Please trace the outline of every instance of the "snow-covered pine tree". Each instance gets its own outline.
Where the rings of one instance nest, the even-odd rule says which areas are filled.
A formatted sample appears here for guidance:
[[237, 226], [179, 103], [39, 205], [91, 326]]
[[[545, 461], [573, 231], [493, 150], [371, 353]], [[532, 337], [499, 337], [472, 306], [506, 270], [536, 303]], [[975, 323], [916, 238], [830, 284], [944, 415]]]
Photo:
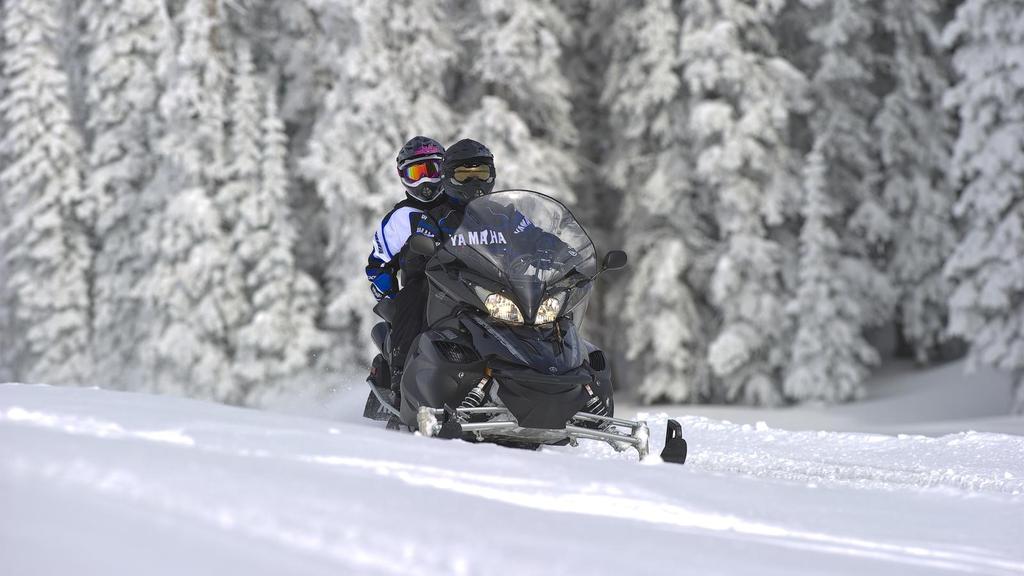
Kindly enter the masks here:
[[899, 0], [886, 0], [882, 5], [882, 23], [893, 41], [887, 67], [894, 86], [882, 101], [882, 108], [874, 122], [874, 128], [879, 136], [884, 183], [883, 198], [886, 211], [894, 220], [889, 273], [899, 295], [898, 312], [903, 336], [913, 348], [916, 360], [925, 364], [938, 345], [945, 330], [950, 286], [941, 271], [957, 240], [952, 214], [955, 194], [946, 177], [952, 144], [950, 119], [942, 106], [942, 97], [949, 85], [937, 22], [941, 4], [936, 0], [923, 0], [911, 3]]
[[231, 360], [233, 331], [243, 315], [244, 298], [240, 282], [229, 271], [226, 262], [232, 246], [221, 228], [221, 217], [213, 201], [201, 186], [190, 185], [167, 174], [173, 168], [163, 167], [157, 177], [173, 197], [143, 241], [158, 243], [157, 260], [141, 288], [153, 310], [148, 316], [154, 324], [152, 337], [140, 346], [139, 355], [145, 372], [142, 387], [156, 392], [177, 394], [237, 403], [242, 399], [233, 378]]
[[[624, 241], [616, 234], [622, 205], [622, 193], [612, 185], [604, 170], [594, 168], [603, 167], [612, 142], [609, 136], [612, 132], [608, 110], [601, 100], [606, 84], [609, 48], [607, 40], [617, 12], [616, 6], [597, 0], [559, 0], [571, 33], [568, 42], [563, 47], [562, 68], [570, 89], [571, 120], [577, 131], [577, 146], [573, 152], [579, 169], [571, 186], [578, 194], [572, 211], [585, 228], [600, 252], [625, 246]], [[623, 330], [616, 320], [621, 305], [617, 303], [610, 309], [607, 304], [621, 301], [621, 295], [608, 300], [607, 295], [628, 279], [628, 274], [608, 274], [594, 286], [594, 292], [590, 299], [584, 329], [589, 340], [600, 343], [605, 350], [624, 350], [625, 346], [617, 344]], [[622, 371], [626, 366], [618, 354], [610, 358], [613, 373]]]
[[783, 386], [785, 397], [795, 400], [817, 400], [829, 402], [850, 401], [863, 395], [862, 383], [872, 365], [878, 363], [878, 354], [861, 336], [859, 305], [847, 285], [847, 279], [839, 270], [843, 258], [838, 236], [832, 228], [837, 211], [826, 189], [826, 166], [818, 142], [808, 157], [805, 167], [805, 197], [802, 206], [804, 221], [800, 236], [800, 252], [798, 288], [789, 310], [797, 327], [788, 369]]
[[683, 86], [678, 74], [680, 55], [679, 19], [672, 0], [647, 0], [617, 8], [611, 35], [605, 39], [609, 62], [602, 101], [609, 111], [612, 130], [604, 173], [622, 196], [622, 211], [617, 222], [633, 265], [627, 284], [609, 295], [608, 309], [621, 311], [618, 320], [624, 327], [627, 358], [637, 366], [639, 390], [643, 401], [692, 401], [707, 393], [708, 371], [705, 355], [708, 339], [695, 294], [701, 288], [692, 285], [700, 254], [709, 247], [700, 222], [690, 172]]
[[324, 2], [320, 0], [295, 0], [287, 2], [264, 0], [258, 6], [258, 30], [253, 32], [266, 40], [266, 47], [275, 66], [280, 72], [279, 82], [282, 93], [280, 109], [281, 118], [292, 130], [299, 141], [304, 144], [317, 117], [317, 110], [331, 86], [332, 72], [349, 41], [353, 24], [345, 15], [346, 2]]
[[184, 167], [190, 178], [194, 177], [213, 190], [213, 184], [222, 184], [227, 173], [227, 124], [229, 120], [226, 102], [230, 77], [230, 55], [227, 51], [228, 35], [221, 3], [215, 0], [186, 0], [180, 13], [169, 15], [174, 21], [177, 32], [177, 41], [169, 58], [162, 61], [159, 72], [167, 87], [159, 102], [161, 114], [169, 120], [161, 150], [162, 155]]
[[468, 7], [457, 22], [465, 63], [461, 68], [466, 71], [460, 78], [460, 97], [457, 107], [465, 116], [465, 122], [456, 128], [460, 137], [471, 137], [487, 145], [495, 156], [498, 189], [521, 187], [536, 189], [571, 202], [576, 198], [571, 188], [578, 170], [574, 152], [577, 132], [572, 122], [569, 84], [561, 67], [562, 51], [572, 32], [557, 0], [540, 0], [529, 2], [505, 2], [501, 0], [479, 0]]
[[[12, 304], [12, 296], [7, 289], [6, 282], [0, 280], [0, 383], [4, 383], [14, 381], [15, 377], [13, 364], [14, 360], [14, 316]], [[6, 234], [0, 233], [0, 279], [9, 278], [7, 263], [8, 259], [6, 255], [9, 250], [7, 243], [9, 239]], [[9, 226], [9, 219], [6, 212], [4, 203], [0, 201], [0, 230], [7, 230]], [[2, 75], [0, 75], [0, 94], [3, 93]], [[0, 166], [4, 166], [4, 157], [0, 152]], [[4, 129], [4, 122], [0, 118], [0, 130]], [[0, 42], [0, 49], [4, 48]]]
[[0, 175], [1, 198], [9, 221], [3, 230], [6, 265], [3, 281], [15, 313], [14, 328], [21, 337], [11, 355], [18, 369], [15, 375], [27, 381], [57, 384], [82, 382], [93, 371], [90, 350], [90, 267], [93, 256], [88, 241], [86, 225], [95, 213], [95, 204], [84, 192], [81, 183], [82, 139], [73, 124], [68, 92], [68, 79], [58, 56], [61, 26], [58, 3], [29, 0], [11, 0], [3, 3], [3, 37], [2, 72], [6, 89], [0, 100], [0, 110], [6, 129], [0, 142], [7, 163]]
[[814, 17], [819, 21], [810, 30], [809, 37], [818, 50], [818, 65], [810, 81], [815, 102], [810, 126], [825, 161], [827, 193], [838, 211], [837, 217], [845, 219], [845, 228], [839, 231], [842, 249], [848, 257], [843, 259], [840, 268], [848, 280], [848, 286], [857, 296], [862, 315], [862, 327], [879, 326], [891, 320], [896, 294], [889, 277], [884, 270], [885, 262], [880, 258], [892, 236], [892, 222], [883, 205], [880, 190], [881, 171], [875, 135], [871, 124], [879, 108], [879, 100], [872, 90], [876, 78], [877, 61], [872, 49], [872, 37], [878, 17], [875, 0], [803, 0], [806, 5], [814, 8]]
[[161, 90], [154, 67], [159, 54], [166, 46], [168, 32], [157, 4], [148, 1], [88, 0], [81, 4], [80, 17], [84, 25], [84, 44], [86, 48], [87, 105], [90, 140], [86, 186], [98, 204], [95, 233], [99, 243], [95, 261], [94, 322], [94, 347], [98, 373], [104, 375], [106, 385], [124, 385], [122, 371], [136, 364], [135, 351], [145, 332], [139, 285], [153, 264], [151, 246], [138, 242], [163, 201], [155, 197], [145, 188], [156, 167], [155, 145], [161, 130], [155, 108]]
[[233, 228], [239, 217], [240, 204], [259, 186], [261, 150], [262, 141], [261, 126], [264, 88], [258, 87], [250, 44], [243, 39], [238, 41], [234, 61], [234, 69], [230, 75], [232, 88], [228, 115], [230, 126], [225, 182], [218, 191], [216, 197], [219, 208], [229, 228]]
[[1024, 105], [1024, 4], [1016, 0], [968, 0], [959, 7], [953, 20], [944, 31], [944, 42], [955, 50], [952, 63], [959, 79], [947, 94], [947, 104], [957, 111], [961, 126], [954, 148], [951, 177], [964, 188], [955, 206], [955, 214], [965, 224], [965, 234], [944, 269], [956, 286], [950, 300], [950, 332], [971, 342], [970, 363], [988, 365], [1013, 373], [1016, 383], [1016, 410], [1024, 413]]
[[[13, 310], [6, 291], [0, 284], [0, 383], [13, 382], [15, 378], [13, 362], [14, 332]], [[6, 277], [6, 258], [0, 256], [0, 277]], [[0, 215], [0, 225], [5, 225], [5, 221]], [[4, 248], [0, 245], [0, 254], [4, 253]]]
[[788, 141], [789, 114], [801, 106], [805, 77], [780, 55], [770, 29], [782, 2], [746, 2], [734, 0], [690, 0], [684, 4], [682, 34], [683, 77], [690, 96], [689, 129], [694, 138], [695, 174], [700, 186], [711, 192], [722, 243], [710, 286], [710, 298], [723, 320], [721, 329], [709, 346], [708, 359], [725, 400], [772, 405], [780, 400], [781, 371], [789, 359], [785, 311], [789, 288], [784, 284], [784, 251], [772, 234], [794, 210], [799, 188], [795, 158]]
[[458, 49], [447, 22], [453, 10], [449, 2], [421, 0], [394, 5], [380, 2], [355, 3], [350, 10], [359, 34], [338, 63], [337, 75], [311, 139], [309, 153], [302, 161], [303, 176], [314, 182], [328, 212], [329, 254], [327, 275], [329, 292], [324, 326], [338, 336], [325, 360], [332, 368], [367, 362], [371, 347], [368, 334], [376, 317], [372, 313], [372, 299], [362, 270], [371, 247], [373, 229], [391, 206], [405, 197], [394, 164], [397, 152], [406, 139], [419, 133], [445, 141], [457, 126], [444, 88]]
[[[287, 191], [290, 181], [287, 167], [287, 137], [284, 123], [280, 119], [275, 96], [272, 92], [268, 97], [264, 128], [264, 149], [261, 166], [262, 183], [264, 195], [276, 198], [279, 206], [283, 207], [272, 221], [275, 232], [280, 234], [277, 251], [284, 250], [277, 259], [277, 268], [291, 273], [288, 312], [283, 312], [290, 335], [285, 349], [280, 352], [281, 362], [293, 377], [303, 369], [312, 365], [314, 360], [330, 343], [326, 334], [317, 327], [316, 322], [321, 310], [322, 293], [320, 287], [314, 279], [300, 268], [292, 252], [297, 236], [287, 210]], [[266, 400], [258, 396], [251, 396], [250, 401], [255, 404], [262, 404]], [[260, 305], [262, 300], [256, 299], [256, 305]]]
[[159, 103], [166, 129], [160, 143], [161, 165], [151, 187], [168, 198], [167, 205], [148, 230], [144, 240], [157, 247], [156, 261], [142, 288], [151, 310], [154, 335], [141, 350], [147, 385], [156, 390], [228, 401], [242, 400], [232, 377], [233, 333], [246, 312], [240, 267], [231, 253], [231, 242], [214, 198], [225, 177], [227, 67], [225, 49], [228, 44], [220, 3], [207, 0], [188, 0], [176, 19], [180, 25], [180, 40], [167, 70], [168, 86]]
[[260, 138], [259, 177], [240, 199], [237, 224], [234, 231], [235, 253], [242, 261], [245, 271], [245, 289], [252, 312], [238, 332], [234, 369], [246, 404], [259, 404], [270, 394], [278, 393], [286, 378], [294, 377], [310, 366], [313, 355], [326, 347], [325, 337], [314, 326], [318, 299], [317, 287], [310, 277], [296, 270], [292, 249], [296, 235], [289, 218], [288, 199], [287, 142], [284, 125], [278, 115], [275, 94], [253, 80], [237, 84], [236, 100], [248, 97], [242, 93], [251, 88], [266, 94]]
[[[83, 57], [85, 50], [83, 43], [81, 22], [78, 16], [81, 0], [58, 0], [57, 16], [59, 24], [57, 35], [58, 58], [67, 77], [68, 85], [68, 99], [72, 117], [72, 123], [80, 135], [86, 132], [86, 73], [86, 64]], [[91, 227], [94, 223], [91, 219], [86, 223], [89, 227], [90, 243], [94, 243]], [[82, 191], [88, 195], [88, 190], [83, 187]], [[91, 203], [95, 207], [96, 201], [92, 198]], [[84, 163], [80, 168], [84, 170]]]
[[308, 154], [308, 145], [313, 129], [319, 118], [327, 92], [331, 89], [341, 57], [353, 37], [354, 23], [348, 11], [350, 2], [324, 2], [320, 0], [295, 0], [289, 1], [261, 0], [253, 5], [251, 26], [248, 33], [253, 40], [258, 68], [273, 70], [278, 85], [272, 88], [280, 94], [280, 115], [286, 126], [289, 146], [288, 165], [290, 181], [288, 186], [293, 217], [297, 222], [296, 261], [300, 267], [320, 279], [325, 268], [324, 240], [334, 228], [327, 223], [326, 211], [313, 183], [300, 177], [297, 162]]
[[[4, 279], [9, 277], [7, 266], [9, 248], [8, 243], [11, 239], [7, 234], [0, 232], [0, 382], [10, 382], [14, 380], [14, 344], [13, 337], [15, 323], [12, 302], [13, 295], [9, 292], [7, 283]], [[10, 220], [5, 202], [0, 201], [0, 231], [9, 230]], [[7, 77], [2, 72], [2, 65], [0, 65], [0, 95], [6, 94]], [[8, 161], [5, 147], [0, 144], [0, 173]], [[0, 134], [8, 133], [5, 115], [0, 112]], [[4, 34], [0, 32], [0, 53], [5, 53], [6, 48]], [[3, 18], [3, 10], [0, 6], [0, 18]]]

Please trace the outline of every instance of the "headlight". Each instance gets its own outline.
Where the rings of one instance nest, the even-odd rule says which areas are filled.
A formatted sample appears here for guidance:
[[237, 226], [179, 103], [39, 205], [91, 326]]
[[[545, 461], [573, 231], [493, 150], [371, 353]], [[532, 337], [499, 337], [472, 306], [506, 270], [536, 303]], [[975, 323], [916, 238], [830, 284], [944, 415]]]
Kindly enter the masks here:
[[487, 296], [484, 303], [490, 315], [496, 319], [511, 323], [521, 324], [524, 322], [522, 313], [512, 300], [500, 294], [495, 293]]
[[561, 308], [565, 294], [554, 297], [550, 297], [544, 300], [538, 309], [535, 320], [535, 324], [539, 325], [551, 323], [555, 321]]

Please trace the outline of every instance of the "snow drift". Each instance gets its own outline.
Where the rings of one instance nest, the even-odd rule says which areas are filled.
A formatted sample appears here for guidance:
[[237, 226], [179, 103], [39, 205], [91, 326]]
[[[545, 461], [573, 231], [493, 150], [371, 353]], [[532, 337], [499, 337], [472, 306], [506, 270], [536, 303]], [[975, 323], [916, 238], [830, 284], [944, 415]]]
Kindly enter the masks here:
[[[853, 574], [1024, 573], [1024, 436], [964, 433], [935, 438], [823, 432], [790, 432], [692, 417], [681, 417], [692, 451], [688, 465], [640, 464], [599, 444], [531, 452], [423, 438], [385, 431], [355, 418], [363, 388], [345, 392], [345, 419], [337, 421], [241, 409], [189, 400], [100, 390], [0, 384], [0, 553], [5, 574], [395, 574], [602, 573]], [[664, 432], [664, 418], [651, 418], [655, 452]]]

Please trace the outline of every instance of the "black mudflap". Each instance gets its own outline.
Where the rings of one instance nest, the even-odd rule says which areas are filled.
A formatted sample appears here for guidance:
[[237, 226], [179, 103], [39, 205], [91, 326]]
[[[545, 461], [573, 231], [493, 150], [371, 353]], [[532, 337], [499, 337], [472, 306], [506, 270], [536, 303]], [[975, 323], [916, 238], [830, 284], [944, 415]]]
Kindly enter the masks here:
[[386, 427], [387, 430], [397, 431], [401, 431], [404, 429], [408, 429], [402, 423], [399, 417], [394, 415], [391, 415], [388, 420]]
[[678, 464], [684, 464], [687, 456], [687, 444], [681, 433], [681, 426], [677, 420], [669, 419], [667, 422], [666, 439], [665, 446], [661, 454], [662, 461]]
[[366, 418], [377, 421], [386, 421], [391, 417], [391, 413], [380, 403], [373, 391], [370, 391], [364, 408], [363, 416]]
[[[379, 421], [388, 421], [392, 416], [397, 415], [398, 396], [394, 391], [376, 385], [369, 379], [367, 380], [371, 387], [364, 409], [363, 416], [369, 419]], [[381, 403], [381, 398], [390, 404], [391, 409]]]
[[[389, 367], [383, 356], [379, 353], [372, 362], [369, 376], [366, 380], [371, 389], [364, 408], [363, 417], [378, 421], [388, 421], [397, 413], [398, 405], [398, 395], [391, 388]], [[394, 410], [390, 410], [381, 401], [388, 403]]]

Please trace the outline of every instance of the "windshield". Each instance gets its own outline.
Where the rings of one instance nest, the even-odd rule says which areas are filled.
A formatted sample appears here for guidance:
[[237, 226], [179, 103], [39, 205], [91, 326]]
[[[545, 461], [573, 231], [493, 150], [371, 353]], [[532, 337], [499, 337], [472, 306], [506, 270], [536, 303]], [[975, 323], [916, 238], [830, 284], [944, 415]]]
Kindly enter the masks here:
[[589, 237], [566, 207], [556, 200], [536, 192], [521, 190], [511, 190], [493, 193], [473, 200], [467, 205], [462, 223], [450, 237], [445, 248], [472, 270], [508, 286], [526, 318], [532, 320], [549, 287], [575, 272], [590, 278], [596, 273], [595, 249]]

